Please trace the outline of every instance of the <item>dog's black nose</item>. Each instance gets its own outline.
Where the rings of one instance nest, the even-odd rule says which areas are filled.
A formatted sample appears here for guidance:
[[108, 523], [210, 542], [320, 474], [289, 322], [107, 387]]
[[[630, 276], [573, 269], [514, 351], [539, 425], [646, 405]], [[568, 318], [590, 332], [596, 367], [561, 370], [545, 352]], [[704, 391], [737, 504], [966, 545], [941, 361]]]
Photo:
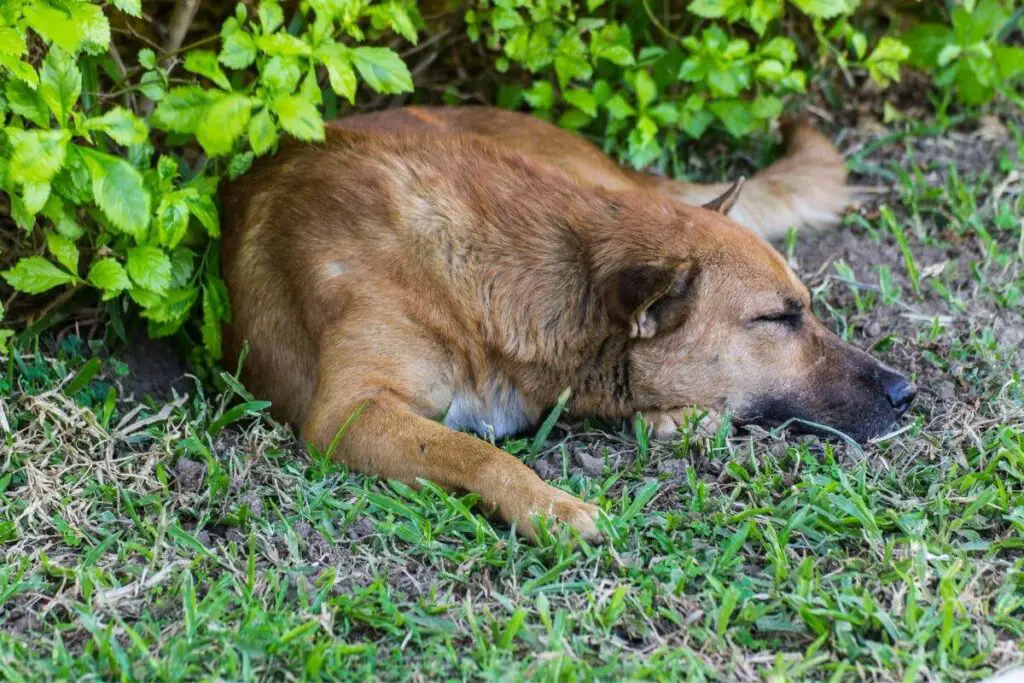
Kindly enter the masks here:
[[884, 389], [888, 400], [893, 409], [902, 415], [909, 407], [916, 395], [916, 389], [904, 376], [894, 373], [885, 381]]

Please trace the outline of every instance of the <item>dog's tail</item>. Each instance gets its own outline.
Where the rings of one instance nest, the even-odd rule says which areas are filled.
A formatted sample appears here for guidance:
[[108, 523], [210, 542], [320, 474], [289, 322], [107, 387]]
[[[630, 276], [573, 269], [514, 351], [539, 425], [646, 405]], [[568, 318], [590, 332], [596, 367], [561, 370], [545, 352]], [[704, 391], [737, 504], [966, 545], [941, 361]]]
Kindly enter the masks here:
[[[769, 239], [784, 236], [791, 227], [820, 229], [837, 223], [853, 198], [850, 189], [846, 184], [846, 168], [843, 158], [832, 142], [806, 121], [788, 122], [783, 128], [787, 148], [782, 158], [754, 175], [745, 183], [737, 201], [729, 213], [730, 218]], [[730, 183], [695, 184], [648, 175], [641, 182], [689, 204], [705, 204], [729, 189]]]

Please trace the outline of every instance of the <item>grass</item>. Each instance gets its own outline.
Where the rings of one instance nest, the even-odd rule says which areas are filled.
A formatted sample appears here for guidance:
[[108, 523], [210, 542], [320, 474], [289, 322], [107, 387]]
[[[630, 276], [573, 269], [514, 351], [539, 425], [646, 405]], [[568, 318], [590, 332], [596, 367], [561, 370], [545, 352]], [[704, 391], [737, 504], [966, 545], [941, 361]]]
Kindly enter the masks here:
[[[98, 341], [27, 339], [4, 362], [0, 409], [0, 679], [25, 680], [100, 678], [129, 680], [438, 679], [951, 680], [979, 679], [1024, 661], [1024, 405], [1019, 348], [1024, 338], [1024, 150], [1018, 114], [1006, 117], [1006, 137], [993, 143], [973, 136], [971, 122], [921, 135], [892, 134], [881, 144], [853, 139], [852, 168], [884, 170], [891, 188], [832, 235], [801, 235], [785, 249], [813, 289], [818, 312], [838, 333], [913, 374], [922, 394], [900, 431], [865, 447], [763, 432], [709, 435], [688, 427], [672, 445], [648, 442], [641, 427], [549, 421], [540, 434], [504, 444], [556, 484], [599, 504], [608, 514], [608, 544], [593, 548], [557, 529], [533, 547], [474, 512], [472, 499], [360, 477], [300, 447], [289, 433], [260, 416], [265, 406], [235, 387], [225, 396], [208, 396], [194, 384], [187, 396], [160, 403], [126, 400], [127, 368]], [[949, 142], [978, 159], [949, 159]]]

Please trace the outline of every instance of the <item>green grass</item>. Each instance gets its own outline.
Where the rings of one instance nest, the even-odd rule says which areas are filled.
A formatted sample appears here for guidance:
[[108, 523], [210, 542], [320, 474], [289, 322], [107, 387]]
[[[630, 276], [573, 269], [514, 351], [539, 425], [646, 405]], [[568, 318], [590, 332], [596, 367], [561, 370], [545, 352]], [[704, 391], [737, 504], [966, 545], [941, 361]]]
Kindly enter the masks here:
[[265, 404], [195, 391], [179, 402], [134, 405], [119, 399], [122, 364], [74, 336], [47, 343], [27, 340], [5, 360], [0, 411], [0, 677], [10, 679], [461, 679], [930, 680], [977, 679], [1024, 661], [1024, 404], [1019, 347], [1024, 337], [1024, 158], [1008, 144], [988, 154], [987, 163], [950, 168], [941, 140], [957, 131], [937, 130], [932, 138], [900, 134], [853, 157], [851, 165], [882, 169], [894, 180], [892, 190], [833, 235], [798, 237], [788, 250], [812, 287], [819, 313], [838, 333], [913, 374], [922, 396], [897, 434], [864, 447], [782, 435], [684, 432], [673, 445], [636, 440], [633, 426], [558, 423], [539, 443], [529, 438], [506, 444], [562, 487], [602, 505], [610, 543], [593, 548], [557, 530], [535, 547], [473, 511], [473, 498], [376, 481], [304, 452], [289, 434], [258, 415]]

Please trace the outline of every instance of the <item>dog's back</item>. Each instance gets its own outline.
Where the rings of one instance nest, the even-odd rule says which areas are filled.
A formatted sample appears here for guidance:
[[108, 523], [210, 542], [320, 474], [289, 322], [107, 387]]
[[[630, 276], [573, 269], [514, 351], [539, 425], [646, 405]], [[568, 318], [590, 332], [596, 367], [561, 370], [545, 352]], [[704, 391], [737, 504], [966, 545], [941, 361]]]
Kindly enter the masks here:
[[[496, 108], [468, 106], [464, 107], [407, 107], [348, 117], [331, 125], [348, 129], [387, 132], [433, 131], [439, 134], [469, 133], [486, 137], [505, 147], [516, 150], [534, 159], [558, 166], [583, 183], [615, 190], [649, 188], [689, 204], [700, 205], [717, 197], [727, 190], [729, 183], [688, 183], [623, 168], [582, 137], [526, 114]], [[846, 169], [842, 156], [829, 140], [808, 123], [794, 120], [782, 126], [787, 145], [784, 157], [751, 177], [730, 213], [732, 219], [769, 239], [781, 237], [791, 228], [823, 228], [837, 223], [852, 198], [846, 184]]]

